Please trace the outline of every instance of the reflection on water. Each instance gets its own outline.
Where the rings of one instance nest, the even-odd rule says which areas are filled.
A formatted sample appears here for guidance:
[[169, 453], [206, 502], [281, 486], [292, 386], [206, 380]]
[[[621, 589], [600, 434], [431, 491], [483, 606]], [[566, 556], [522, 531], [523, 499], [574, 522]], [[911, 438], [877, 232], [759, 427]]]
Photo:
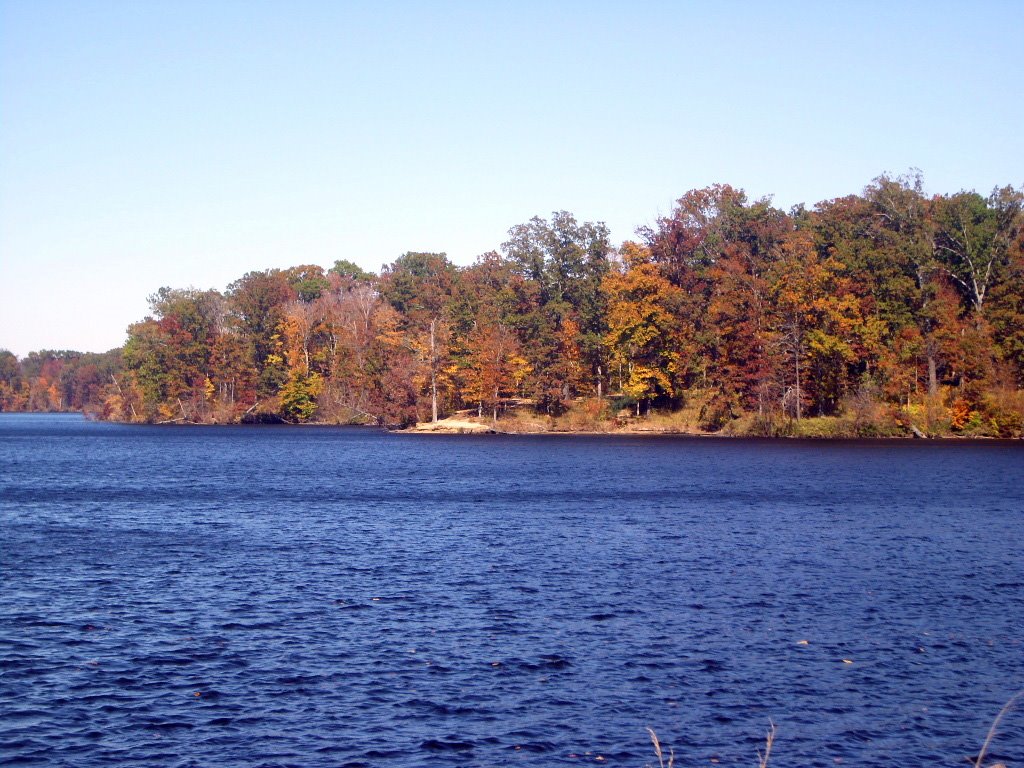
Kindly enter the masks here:
[[[977, 750], [999, 706], [1024, 684], [1023, 447], [1009, 444], [826, 443], [669, 439], [394, 436], [370, 430], [323, 428], [150, 428], [88, 423], [74, 417], [0, 416], [0, 761], [25, 765], [208, 766], [643, 765], [654, 760], [644, 727], [652, 726], [684, 765], [751, 765], [771, 720], [779, 727], [772, 762], [781, 765], [954, 765]], [[1024, 715], [1009, 715], [992, 749], [992, 760], [1024, 756]]]

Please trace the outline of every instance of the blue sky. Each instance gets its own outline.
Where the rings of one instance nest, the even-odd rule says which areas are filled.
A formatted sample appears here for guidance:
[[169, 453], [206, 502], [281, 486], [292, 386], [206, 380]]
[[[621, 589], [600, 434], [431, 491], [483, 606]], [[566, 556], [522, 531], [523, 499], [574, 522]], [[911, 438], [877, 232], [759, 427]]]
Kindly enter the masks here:
[[757, 3], [753, 2], [345, 2], [0, 0], [0, 346], [21, 355], [41, 347], [100, 351], [123, 344], [126, 326], [147, 314], [146, 297], [162, 286], [222, 289], [250, 270], [349, 259], [375, 271], [408, 250], [445, 251], [459, 265], [500, 246], [510, 226], [559, 209], [608, 224], [617, 243], [665, 213], [685, 191], [718, 182], [745, 188], [752, 198], [770, 194], [781, 208], [858, 192], [879, 173], [921, 168], [930, 193], [1024, 185], [1024, 2]]

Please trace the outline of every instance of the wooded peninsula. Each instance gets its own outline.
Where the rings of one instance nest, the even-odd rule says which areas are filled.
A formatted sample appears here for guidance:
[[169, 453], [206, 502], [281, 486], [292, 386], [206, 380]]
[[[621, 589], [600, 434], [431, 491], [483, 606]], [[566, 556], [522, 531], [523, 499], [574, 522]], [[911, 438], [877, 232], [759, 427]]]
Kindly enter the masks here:
[[442, 253], [407, 252], [373, 275], [350, 261], [248, 272], [222, 291], [162, 287], [150, 299], [151, 315], [129, 326], [124, 347], [100, 354], [53, 351], [32, 352], [24, 360], [0, 350], [0, 411], [80, 411], [97, 418], [137, 423], [223, 424], [245, 422], [364, 424], [404, 427], [451, 417], [505, 431], [646, 431], [839, 437], [924, 436], [1022, 437], [1024, 426], [1024, 194], [1015, 188], [926, 196], [919, 173], [875, 178], [862, 193], [784, 211], [725, 184], [686, 192], [667, 215], [616, 249], [604, 223], [579, 222], [565, 210], [515, 226], [500, 247], [459, 268]]

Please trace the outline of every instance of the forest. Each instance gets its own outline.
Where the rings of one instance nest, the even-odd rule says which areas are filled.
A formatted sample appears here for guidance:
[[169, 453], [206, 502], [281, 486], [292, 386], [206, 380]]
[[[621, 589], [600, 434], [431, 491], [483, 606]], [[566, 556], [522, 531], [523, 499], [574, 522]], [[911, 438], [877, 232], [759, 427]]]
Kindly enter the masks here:
[[40, 350], [22, 360], [0, 350], [0, 411], [82, 411], [99, 419], [146, 423], [304, 422], [402, 427], [459, 414], [506, 431], [676, 431], [756, 435], [1021, 437], [1024, 424], [1024, 194], [1012, 187], [926, 196], [919, 172], [874, 179], [861, 193], [784, 211], [725, 184], [686, 192], [667, 215], [616, 247], [603, 223], [581, 222], [564, 210], [511, 227], [505, 242], [467, 266], [455, 266], [444, 253], [406, 252], [374, 275], [343, 259], [327, 270], [315, 264], [248, 272], [221, 291], [162, 287], [150, 298], [151, 314], [128, 327], [125, 346], [102, 354]]

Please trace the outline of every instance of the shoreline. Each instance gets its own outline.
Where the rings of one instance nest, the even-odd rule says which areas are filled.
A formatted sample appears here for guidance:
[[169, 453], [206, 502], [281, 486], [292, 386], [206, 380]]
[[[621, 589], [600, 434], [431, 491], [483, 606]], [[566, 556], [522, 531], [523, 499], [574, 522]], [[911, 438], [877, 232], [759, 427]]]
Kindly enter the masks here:
[[[426, 429], [409, 427], [405, 428], [382, 428], [390, 434], [408, 436], [420, 435], [433, 436], [481, 436], [486, 435], [498, 437], [585, 437], [676, 438], [688, 438], [710, 440], [781, 442], [794, 441], [814, 442], [911, 443], [920, 444], [943, 443], [987, 443], [1024, 444], [1024, 438], [1005, 438], [985, 436], [939, 435], [921, 438], [912, 434], [893, 436], [827, 436], [805, 435], [763, 435], [661, 430], [567, 430], [505, 431], [493, 428], [477, 429], [466, 429], [444, 428]], [[351, 425], [308, 424], [295, 426], [361, 426]]]
[[[328, 422], [324, 421], [292, 422], [285, 421], [267, 422], [191, 422], [179, 421], [150, 423], [100, 419], [81, 411], [0, 411], [0, 415], [29, 416], [77, 416], [90, 421], [127, 426], [189, 427], [300, 428], [321, 428], [342, 427], [379, 430], [394, 435], [479, 435], [536, 437], [540, 436], [593, 437], [683, 438], [727, 440], [838, 442], [976, 443], [1024, 444], [1024, 437], [1001, 437], [986, 435], [937, 434], [933, 435], [916, 434], [908, 429], [906, 434], [874, 435], [860, 435], [784, 434], [766, 435], [724, 430], [713, 432], [700, 430], [634, 425], [613, 426], [607, 429], [564, 428], [544, 429], [503, 428], [503, 422], [475, 421], [470, 418], [448, 417], [434, 422], [418, 422], [414, 425], [403, 427], [369, 424]], [[515, 423], [505, 422], [506, 427]]]
[[785, 435], [762, 435], [724, 431], [712, 432], [693, 429], [676, 429], [636, 426], [621, 426], [609, 429], [502, 429], [501, 422], [476, 422], [461, 418], [450, 417], [436, 422], [419, 422], [413, 426], [401, 428], [386, 428], [389, 433], [399, 435], [450, 435], [539, 436], [596, 437], [685, 438], [721, 440], [844, 442], [973, 443], [1002, 443], [1015, 444], [1024, 442], [1024, 437], [1014, 438], [1004, 438], [989, 436], [955, 435], [933, 435], [915, 434], [909, 430], [904, 435], [873, 435], [869, 436], [789, 434]]
[[[849, 424], [833, 423], [834, 432], [800, 432], [800, 422], [786, 424], [787, 431], [774, 434], [761, 434], [743, 429], [741, 424], [715, 431], [703, 430], [688, 423], [653, 423], [637, 419], [599, 421], [584, 425], [562, 426], [549, 418], [545, 429], [542, 418], [531, 423], [512, 418], [504, 421], [493, 421], [462, 411], [434, 422], [419, 422], [409, 427], [388, 429], [394, 434], [413, 435], [516, 435], [533, 436], [563, 435], [572, 436], [683, 437], [702, 439], [754, 440], [788, 440], [862, 442], [895, 441], [918, 442], [1001, 442], [1016, 443], [1024, 441], [1024, 437], [1001, 437], [988, 435], [928, 434], [908, 424], [900, 433], [880, 434], [852, 434], [841, 430], [850, 428]], [[805, 423], [814, 424], [813, 419]]]

